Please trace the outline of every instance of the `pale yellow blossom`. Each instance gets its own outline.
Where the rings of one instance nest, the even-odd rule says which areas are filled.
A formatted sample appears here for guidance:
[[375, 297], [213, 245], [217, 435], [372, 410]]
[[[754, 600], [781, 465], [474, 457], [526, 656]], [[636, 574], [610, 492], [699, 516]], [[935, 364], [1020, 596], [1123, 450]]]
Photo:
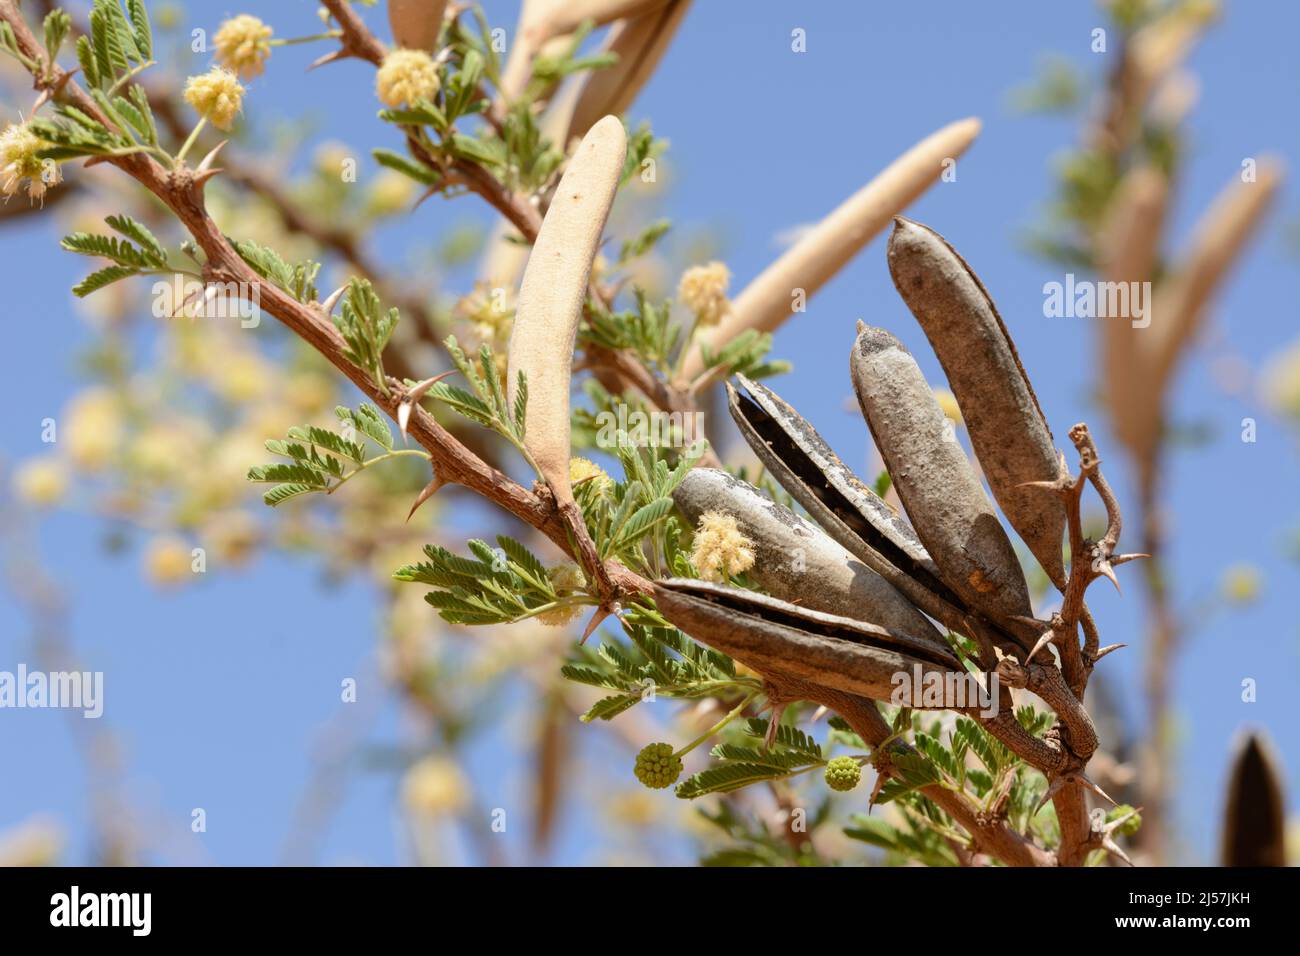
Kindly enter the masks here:
[[[562, 598], [568, 596], [585, 585], [585, 578], [582, 572], [575, 564], [565, 564], [549, 570], [548, 575], [555, 592]], [[537, 615], [536, 620], [544, 625], [559, 627], [568, 625], [582, 615], [583, 605], [571, 605], [556, 608]]]
[[752, 542], [739, 529], [733, 516], [721, 512], [709, 511], [700, 516], [695, 536], [691, 561], [704, 580], [716, 582], [742, 573], [752, 567], [755, 559]]
[[35, 507], [46, 508], [58, 504], [66, 494], [69, 482], [67, 469], [63, 462], [53, 456], [25, 461], [15, 471], [13, 478], [14, 491], [18, 499]]
[[26, 179], [29, 198], [42, 199], [47, 187], [61, 182], [61, 173], [56, 163], [42, 159], [36, 154], [49, 145], [36, 136], [25, 124], [10, 124], [0, 135], [0, 189], [7, 198], [15, 194], [20, 187], [22, 180]]
[[727, 291], [730, 281], [730, 273], [724, 263], [714, 261], [704, 265], [690, 268], [682, 275], [678, 289], [678, 300], [695, 314], [698, 324], [705, 327], [715, 325], [731, 311], [731, 304], [727, 297]]
[[418, 101], [433, 99], [441, 86], [435, 62], [429, 54], [422, 51], [407, 49], [395, 49], [387, 54], [376, 75], [376, 91], [381, 102], [390, 107], [414, 104]]
[[160, 586], [174, 586], [183, 583], [194, 574], [192, 565], [193, 557], [190, 547], [180, 538], [169, 535], [161, 535], [152, 539], [147, 546], [144, 558], [144, 567], [146, 575], [151, 582]]
[[271, 53], [269, 41], [273, 33], [273, 29], [257, 17], [247, 14], [241, 14], [223, 22], [213, 38], [218, 63], [243, 79], [251, 79], [261, 74]]
[[113, 393], [105, 389], [95, 388], [84, 391], [74, 399], [64, 414], [60, 438], [64, 440], [73, 464], [87, 471], [95, 471], [104, 468], [117, 452], [122, 442], [124, 425], [121, 403]]
[[244, 89], [234, 74], [218, 66], [205, 74], [188, 77], [183, 97], [199, 114], [221, 130], [229, 130], [241, 108]]
[[468, 782], [463, 772], [455, 762], [442, 757], [430, 756], [422, 759], [409, 768], [402, 783], [402, 803], [408, 811], [416, 816], [433, 817], [454, 814], [464, 810], [468, 803]]
[[574, 456], [570, 460], [569, 471], [571, 484], [576, 488], [581, 483], [586, 482], [601, 495], [607, 494], [613, 486], [613, 482], [609, 475], [598, 465], [588, 459]]

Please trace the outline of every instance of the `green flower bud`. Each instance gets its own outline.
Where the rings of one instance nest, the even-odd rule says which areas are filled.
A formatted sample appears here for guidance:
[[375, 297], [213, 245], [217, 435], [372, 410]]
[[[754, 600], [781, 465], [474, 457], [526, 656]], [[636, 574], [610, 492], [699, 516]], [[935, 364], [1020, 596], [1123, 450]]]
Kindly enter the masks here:
[[676, 756], [672, 746], [667, 743], [658, 742], [650, 744], [643, 748], [636, 757], [635, 774], [638, 780], [645, 786], [652, 789], [664, 789], [674, 784], [682, 772], [683, 766], [680, 757]]
[[861, 780], [861, 768], [858, 762], [850, 756], [834, 757], [826, 766], [824, 776], [828, 786], [835, 791], [844, 792], [853, 790]]

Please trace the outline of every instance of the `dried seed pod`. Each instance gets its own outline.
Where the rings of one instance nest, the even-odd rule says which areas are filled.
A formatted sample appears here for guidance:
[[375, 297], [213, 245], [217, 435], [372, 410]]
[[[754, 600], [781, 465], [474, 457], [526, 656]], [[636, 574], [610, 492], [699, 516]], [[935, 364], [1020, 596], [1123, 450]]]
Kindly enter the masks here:
[[531, 43], [540, 44], [556, 37], [575, 33], [584, 22], [590, 21], [594, 26], [599, 27], [617, 20], [642, 16], [664, 5], [669, 0], [565, 0], [549, 4], [544, 14], [523, 32], [523, 37]]
[[896, 338], [882, 329], [862, 327], [851, 356], [851, 372], [858, 400], [890, 475], [915, 530], [941, 572], [943, 580], [959, 595], [965, 605], [999, 622], [1015, 616], [1030, 617], [1032, 612], [1026, 582], [1010, 541], [971, 466], [914, 359]]
[[558, 186], [531, 253], [522, 281], [508, 353], [508, 398], [512, 408], [515, 404], [518, 372], [525, 372], [528, 388], [526, 446], [561, 505], [573, 502], [569, 469], [570, 447], [570, 382], [574, 342], [588, 286], [591, 265], [618, 186], [625, 159], [626, 137], [621, 121], [611, 115], [597, 123], [580, 144]]
[[397, 46], [428, 52], [433, 51], [440, 29], [447, 0], [388, 0], [388, 13], [393, 36]]
[[[666, 619], [696, 639], [755, 668], [807, 679], [827, 687], [888, 702], [901, 692], [903, 702], [920, 707], [921, 701], [913, 701], [907, 691], [919, 688], [910, 680], [900, 683], [897, 676], [966, 674], [965, 670], [953, 653], [936, 647], [930, 642], [855, 620], [814, 611], [750, 591], [688, 579], [667, 579], [654, 584], [655, 604]], [[950, 698], [956, 682], [946, 681], [943, 706], [962, 706], [966, 703]]]
[[972, 117], [948, 124], [912, 147], [833, 211], [742, 290], [733, 302], [730, 316], [697, 337], [697, 344], [683, 367], [682, 379], [690, 382], [703, 370], [703, 346], [716, 352], [745, 330], [771, 332], [792, 316], [792, 298], [798, 289], [809, 298], [897, 216], [943, 174], [946, 164], [966, 151], [980, 130], [980, 121]]
[[742, 480], [718, 469], [694, 468], [673, 492], [674, 503], [693, 522], [710, 510], [733, 515], [741, 532], [751, 541], [756, 557], [747, 574], [772, 596], [814, 610], [863, 621], [907, 633], [947, 650], [945, 639], [916, 607], [879, 575], [868, 568], [823, 531]]
[[1048, 426], [1010, 336], [986, 289], [961, 256], [937, 233], [923, 225], [898, 216], [888, 244], [887, 257], [894, 284], [925, 333], [942, 366], [959, 407], [973, 447], [994, 496], [1008, 520], [1058, 587], [1064, 587], [1063, 539], [1066, 513], [1057, 495], [1039, 489], [1022, 487], [1026, 482], [1055, 481], [1060, 475], [1059, 456]]
[[617, 54], [619, 60], [610, 67], [587, 74], [576, 97], [566, 131], [558, 141], [562, 146], [585, 133], [596, 120], [605, 115], [620, 115], [628, 109], [640, 90], [652, 75], [690, 6], [690, 0], [670, 0], [664, 5], [614, 24], [600, 52]]
[[1272, 749], [1265, 738], [1255, 733], [1250, 733], [1238, 742], [1229, 778], [1222, 843], [1222, 865], [1230, 867], [1257, 866], [1281, 867], [1286, 865], [1285, 842], [1285, 806], [1281, 784], [1282, 776]]

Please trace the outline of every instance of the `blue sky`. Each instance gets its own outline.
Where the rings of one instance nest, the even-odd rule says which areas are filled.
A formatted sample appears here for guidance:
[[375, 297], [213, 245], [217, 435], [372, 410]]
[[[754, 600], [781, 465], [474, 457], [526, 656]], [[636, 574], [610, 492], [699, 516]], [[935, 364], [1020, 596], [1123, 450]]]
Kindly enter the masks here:
[[[1135, 502], [1125, 463], [1093, 401], [1091, 321], [1042, 317], [1042, 287], [1062, 271], [1023, 252], [1019, 241], [1053, 191], [1051, 159], [1077, 137], [1076, 120], [1018, 115], [1007, 106], [1008, 92], [1031, 78], [1042, 55], [1058, 51], [1093, 76], [1103, 68], [1088, 42], [1102, 19], [1092, 3], [902, 4], [840, 2], [802, 5], [756, 0], [746, 4], [697, 2], [655, 77], [631, 111], [668, 139], [666, 211], [682, 233], [709, 228], [740, 287], [781, 251], [777, 235], [822, 216], [913, 142], [949, 121], [975, 114], [984, 132], [960, 163], [957, 181], [936, 186], [909, 214], [942, 232], [972, 263], [999, 305], [1057, 436], [1079, 419], [1091, 422], [1122, 502]], [[339, 715], [339, 675], [355, 675], [375, 701], [362, 736], [379, 747], [409, 741], [399, 710], [374, 675], [375, 602], [365, 585], [325, 586], [309, 561], [262, 558], [251, 571], [163, 596], [140, 580], [136, 563], [103, 554], [104, 526], [84, 516], [56, 512], [39, 526], [38, 551], [69, 593], [71, 632], [82, 660], [107, 674], [106, 716], [119, 736], [134, 806], [168, 833], [174, 857], [225, 864], [276, 862], [325, 726]], [[1228, 396], [1211, 380], [1203, 347], [1183, 370], [1175, 397], [1179, 420], [1208, 425], [1212, 441], [1172, 455], [1169, 500], [1174, 591], [1185, 609], [1212, 595], [1226, 566], [1245, 561], [1262, 569], [1265, 590], [1255, 606], [1201, 619], [1176, 669], [1183, 761], [1179, 810], [1188, 861], [1211, 862], [1230, 740], [1242, 726], [1266, 726], [1283, 756], [1293, 813], [1300, 793], [1298, 569], [1285, 550], [1297, 525], [1297, 438], [1250, 396]], [[1189, 61], [1202, 84], [1170, 235], [1180, 238], [1245, 157], [1274, 152], [1298, 168], [1300, 130], [1276, 104], [1296, 101], [1300, 75], [1292, 50], [1300, 12], [1290, 4], [1232, 4]], [[67, 292], [85, 264], [58, 250], [53, 220], [33, 217], [0, 231], [0, 271], [6, 291], [7, 343], [0, 393], [0, 445], [6, 463], [40, 452], [40, 420], [56, 413], [79, 384], [73, 358], [91, 339]], [[912, 348], [932, 382], [942, 382], [937, 363], [891, 284], [878, 237], [778, 335], [773, 354], [794, 361], [795, 372], [774, 384], [851, 463], [866, 465], [869, 439], [860, 415], [848, 413], [847, 353], [857, 319], [888, 328]], [[70, 860], [85, 859], [88, 817], [84, 775], [63, 713], [9, 710], [0, 717], [0, 830], [40, 810], [56, 816], [71, 832]], [[1213, 352], [1232, 351], [1253, 367], [1296, 336], [1300, 262], [1284, 233], [1300, 212], [1290, 187], [1212, 311]], [[303, 74], [310, 48], [280, 49], [250, 94], [251, 113], [263, 125], [312, 103], [324, 139], [396, 147], [392, 132], [374, 119], [371, 66], [353, 62]], [[396, 777], [386, 770], [353, 773], [320, 859], [387, 864], [406, 859], [394, 804]], [[1130, 574], [1123, 598], [1097, 588], [1090, 601], [1107, 639], [1131, 644], [1102, 665], [1123, 706], [1137, 711], [1143, 646], [1139, 581]], [[515, 726], [486, 735], [472, 762], [477, 789], [490, 806], [521, 801], [525, 768]], [[377, 237], [377, 249], [393, 254], [487, 214], [471, 200], [430, 202]], [[577, 804], [567, 810], [556, 860], [577, 863], [595, 858], [607, 836]], [[225, 12], [257, 12], [287, 36], [315, 31], [307, 6], [252, 2], [191, 20], [212, 30]], [[0, 590], [0, 670], [27, 659], [29, 631], [11, 596]], [[190, 807], [208, 811], [208, 832], [198, 841], [187, 834]], [[512, 29], [516, 4], [487, 2], [489, 18]], [[580, 735], [587, 760], [600, 760], [605, 744], [595, 730]], [[1258, 442], [1244, 445], [1236, 436], [1246, 416], [1259, 420]], [[1259, 681], [1259, 701], [1242, 704], [1238, 684], [1247, 676]], [[791, 53], [790, 31], [807, 31], [807, 53]], [[382, 31], [380, 10], [366, 15]]]

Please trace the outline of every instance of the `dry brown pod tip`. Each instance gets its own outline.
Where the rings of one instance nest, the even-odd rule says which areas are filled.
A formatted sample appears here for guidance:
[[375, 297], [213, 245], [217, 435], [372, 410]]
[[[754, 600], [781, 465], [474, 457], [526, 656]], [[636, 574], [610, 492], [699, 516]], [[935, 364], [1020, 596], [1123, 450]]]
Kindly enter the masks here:
[[388, 0], [388, 15], [395, 43], [400, 47], [428, 52], [432, 51], [439, 34], [447, 0]]
[[1247, 733], [1237, 742], [1229, 777], [1222, 840], [1222, 865], [1230, 867], [1253, 866], [1286, 866], [1285, 839], [1285, 806], [1281, 783], [1282, 775], [1273, 751], [1267, 740], [1257, 733]]
[[965, 604], [996, 621], [1032, 616], [1027, 584], [1010, 541], [956, 437], [912, 356], [893, 335], [881, 329], [864, 326], [857, 337], [850, 363], [855, 392], [889, 474], [917, 534], [941, 572], [944, 582], [961, 597]]
[[525, 446], [561, 505], [574, 504], [569, 473], [570, 445], [570, 387], [574, 342], [588, 288], [591, 265], [623, 171], [626, 151], [626, 135], [620, 119], [610, 116], [597, 123], [582, 141], [561, 180], [530, 255], [520, 289], [508, 353], [508, 398], [512, 408], [517, 397], [518, 373], [525, 373], [528, 392]]
[[928, 338], [959, 405], [971, 444], [994, 496], [1004, 515], [1058, 587], [1065, 587], [1063, 544], [1065, 513], [1059, 498], [1050, 492], [1024, 486], [1030, 482], [1053, 482], [1060, 476], [1059, 452], [1012, 340], [988, 292], [968, 264], [942, 236], [922, 224], [898, 216], [886, 253], [893, 282]]

